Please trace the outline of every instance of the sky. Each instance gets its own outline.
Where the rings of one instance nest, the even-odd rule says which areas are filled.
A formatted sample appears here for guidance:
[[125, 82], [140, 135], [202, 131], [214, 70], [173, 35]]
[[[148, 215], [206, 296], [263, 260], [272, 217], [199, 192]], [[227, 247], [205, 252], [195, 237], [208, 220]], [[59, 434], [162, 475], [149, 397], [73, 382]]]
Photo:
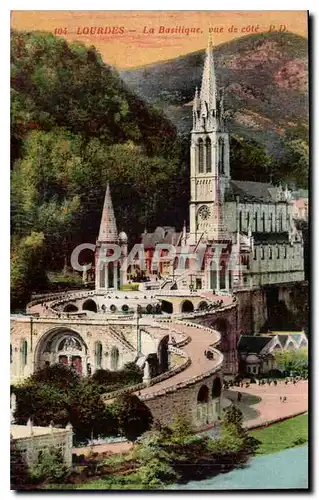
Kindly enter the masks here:
[[[87, 45], [94, 45], [102, 56], [104, 61], [120, 69], [142, 66], [156, 62], [173, 58], [202, 49], [207, 45], [209, 29], [214, 30], [213, 37], [215, 45], [256, 32], [260, 33], [272, 30], [286, 30], [307, 37], [307, 11], [302, 11], [11, 11], [11, 27], [16, 30], [31, 31], [43, 31], [55, 33], [56, 29], [63, 30], [62, 34], [56, 33], [70, 41], [77, 40]], [[197, 32], [187, 34], [186, 29], [193, 29]], [[177, 28], [181, 33], [174, 33], [170, 30]], [[114, 33], [105, 33], [109, 28]], [[163, 29], [171, 31], [162, 33]], [[96, 32], [99, 27], [101, 32]], [[92, 33], [88, 32], [92, 27]]]

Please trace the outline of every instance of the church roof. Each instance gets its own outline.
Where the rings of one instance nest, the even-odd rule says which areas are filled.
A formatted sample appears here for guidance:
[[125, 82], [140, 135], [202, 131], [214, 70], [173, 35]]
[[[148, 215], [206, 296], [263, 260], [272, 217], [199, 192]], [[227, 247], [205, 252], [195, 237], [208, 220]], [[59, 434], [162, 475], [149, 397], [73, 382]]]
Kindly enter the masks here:
[[279, 341], [282, 346], [283, 347], [284, 347], [288, 338], [288, 335], [284, 335], [278, 334], [277, 337]]
[[100, 229], [98, 239], [98, 241], [103, 242], [107, 242], [111, 243], [116, 242], [118, 238], [118, 234], [117, 230], [116, 221], [113, 208], [109, 183], [107, 186], [104, 202], [101, 221], [100, 225]]
[[276, 195], [277, 190], [276, 187], [269, 183], [256, 182], [252, 181], [246, 181], [230, 180], [229, 187], [226, 191], [225, 196], [225, 201], [236, 201], [236, 197], [238, 196], [240, 202], [252, 203], [256, 202], [263, 203], [273, 203], [278, 201]]
[[258, 245], [259, 244], [288, 244], [289, 242], [289, 236], [288, 232], [253, 232], [252, 235], [254, 239], [254, 244]]
[[242, 352], [246, 352], [259, 354], [262, 350], [272, 339], [273, 338], [261, 336], [247, 335], [241, 335], [239, 340], [237, 346], [238, 351]]
[[167, 226], [162, 227], [158, 226], [154, 232], [150, 233], [146, 233], [142, 234], [142, 238], [141, 242], [144, 246], [144, 248], [155, 248], [156, 244], [165, 243], [174, 245], [178, 245], [182, 234], [182, 232], [176, 232], [175, 227]]

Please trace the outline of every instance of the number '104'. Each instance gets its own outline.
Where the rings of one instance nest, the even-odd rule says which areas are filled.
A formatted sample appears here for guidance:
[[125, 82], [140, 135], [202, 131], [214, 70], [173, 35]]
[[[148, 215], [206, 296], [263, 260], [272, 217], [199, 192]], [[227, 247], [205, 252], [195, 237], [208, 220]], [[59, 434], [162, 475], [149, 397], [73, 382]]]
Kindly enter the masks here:
[[54, 34], [57, 35], [67, 34], [67, 28], [55, 28], [54, 30]]

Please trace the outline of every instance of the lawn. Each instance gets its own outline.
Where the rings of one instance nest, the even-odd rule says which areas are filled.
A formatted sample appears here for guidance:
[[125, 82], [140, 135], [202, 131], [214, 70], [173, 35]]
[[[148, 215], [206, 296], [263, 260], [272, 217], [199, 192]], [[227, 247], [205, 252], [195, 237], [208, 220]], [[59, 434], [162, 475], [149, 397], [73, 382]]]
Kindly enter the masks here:
[[285, 449], [290, 448], [304, 444], [308, 441], [308, 415], [302, 415], [295, 417], [259, 430], [250, 432], [252, 436], [262, 442], [256, 452], [257, 455], [265, 455], [277, 452]]

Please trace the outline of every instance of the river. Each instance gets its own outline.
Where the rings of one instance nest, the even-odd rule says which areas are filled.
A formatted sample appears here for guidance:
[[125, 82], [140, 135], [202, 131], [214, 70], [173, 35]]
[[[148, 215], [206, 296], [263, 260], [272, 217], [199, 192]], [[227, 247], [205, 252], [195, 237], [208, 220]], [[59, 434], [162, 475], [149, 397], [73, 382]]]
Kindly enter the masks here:
[[293, 488], [300, 489], [304, 489], [308, 488], [308, 445], [292, 448], [274, 454], [254, 457], [249, 461], [245, 467], [207, 479], [200, 481], [192, 481], [183, 485], [174, 485], [170, 489], [189, 490], [229, 490], [252, 489], [288, 489]]

